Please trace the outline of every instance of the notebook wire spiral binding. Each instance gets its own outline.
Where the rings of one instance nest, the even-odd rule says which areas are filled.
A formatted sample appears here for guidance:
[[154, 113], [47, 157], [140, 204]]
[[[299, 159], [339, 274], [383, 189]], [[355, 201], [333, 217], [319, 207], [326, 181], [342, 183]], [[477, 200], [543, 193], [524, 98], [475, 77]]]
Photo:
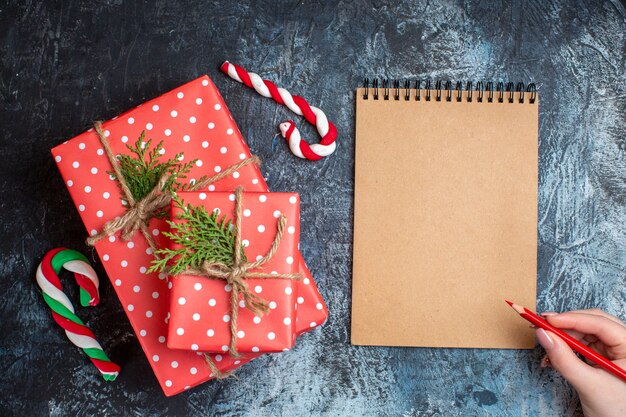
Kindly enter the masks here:
[[[494, 91], [494, 83], [490, 81], [485, 83], [481, 81], [476, 82], [466, 81], [464, 90], [462, 81], [457, 81], [453, 90], [451, 81], [435, 80], [434, 89], [431, 80], [425, 80], [422, 87], [422, 80], [404, 80], [404, 92], [403, 97], [405, 101], [411, 101], [411, 91], [415, 91], [414, 100], [418, 102], [422, 100], [422, 90], [426, 90], [423, 96], [424, 101], [431, 101], [432, 97], [437, 101], [463, 101], [465, 91], [465, 100], [471, 103], [474, 99], [474, 93], [477, 102], [483, 102], [486, 93], [486, 102], [491, 103], [496, 99], [498, 103], [514, 103], [514, 93], [519, 93], [518, 103], [525, 103], [525, 97], [527, 92], [529, 104], [534, 104], [536, 100], [536, 87], [534, 83], [530, 83], [526, 86], [521, 82], [515, 84], [509, 81], [505, 86], [502, 81], [498, 81]], [[363, 86], [364, 90], [363, 99], [368, 100], [371, 94], [373, 100], [379, 100], [381, 93], [384, 100], [389, 100], [391, 96], [396, 101], [401, 99], [401, 81], [397, 79], [392, 80], [382, 79], [379, 87], [379, 78], [372, 79], [371, 87], [369, 78], [365, 78]]]

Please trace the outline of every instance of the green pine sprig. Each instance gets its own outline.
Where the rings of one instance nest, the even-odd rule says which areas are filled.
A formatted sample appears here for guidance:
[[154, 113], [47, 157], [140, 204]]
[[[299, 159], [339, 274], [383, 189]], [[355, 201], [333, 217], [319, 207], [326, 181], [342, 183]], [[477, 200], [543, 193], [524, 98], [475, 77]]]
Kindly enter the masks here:
[[[220, 217], [219, 212], [215, 211], [209, 214], [202, 206], [187, 205], [175, 196], [173, 200], [177, 207], [181, 209], [176, 218], [183, 222], [167, 221], [171, 228], [171, 232], [162, 232], [180, 249], [160, 249], [156, 251], [156, 256], [148, 272], [160, 272], [169, 271], [173, 276], [182, 273], [188, 268], [199, 269], [204, 262], [230, 265], [234, 264], [235, 242], [235, 235], [233, 223], [224, 216]], [[242, 245], [240, 249], [243, 262], [247, 261]]]
[[[196, 159], [184, 164], [179, 161], [184, 156], [182, 152], [177, 154], [171, 159], [161, 161], [163, 146], [163, 140], [152, 147], [152, 138], [145, 142], [145, 131], [142, 131], [140, 136], [133, 146], [125, 145], [132, 155], [118, 155], [117, 158], [119, 162], [121, 172], [127, 185], [135, 201], [141, 201], [158, 183], [163, 174], [167, 172], [171, 175], [164, 186], [162, 191], [167, 191], [174, 192], [179, 189], [184, 189], [188, 186], [181, 186], [178, 182], [179, 179], [184, 179], [196, 161]], [[109, 174], [115, 177], [114, 173]]]

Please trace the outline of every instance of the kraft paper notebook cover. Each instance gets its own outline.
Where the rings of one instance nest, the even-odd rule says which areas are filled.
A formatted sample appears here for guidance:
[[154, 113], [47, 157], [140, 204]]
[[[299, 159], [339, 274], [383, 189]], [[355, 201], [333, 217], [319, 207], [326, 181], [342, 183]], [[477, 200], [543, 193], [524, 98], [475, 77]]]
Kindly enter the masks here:
[[377, 84], [356, 90], [356, 136], [352, 329], [352, 344], [363, 345], [485, 348], [533, 348], [535, 335], [504, 301], [506, 297], [531, 309], [535, 308], [537, 263], [538, 99], [533, 85], [499, 85], [494, 89], [492, 84], [451, 88], [449, 83], [430, 89], [389, 87], [386, 81], [380, 89]]

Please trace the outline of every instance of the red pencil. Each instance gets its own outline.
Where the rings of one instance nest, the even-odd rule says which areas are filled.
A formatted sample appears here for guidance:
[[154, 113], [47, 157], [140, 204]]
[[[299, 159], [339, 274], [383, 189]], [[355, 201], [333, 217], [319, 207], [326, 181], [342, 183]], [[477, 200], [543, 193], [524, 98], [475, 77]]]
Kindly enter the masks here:
[[626, 371], [597, 352], [591, 349], [563, 331], [553, 326], [533, 312], [508, 300], [504, 300], [525, 319], [537, 327], [550, 331], [558, 336], [566, 342], [571, 348], [599, 366], [626, 382]]

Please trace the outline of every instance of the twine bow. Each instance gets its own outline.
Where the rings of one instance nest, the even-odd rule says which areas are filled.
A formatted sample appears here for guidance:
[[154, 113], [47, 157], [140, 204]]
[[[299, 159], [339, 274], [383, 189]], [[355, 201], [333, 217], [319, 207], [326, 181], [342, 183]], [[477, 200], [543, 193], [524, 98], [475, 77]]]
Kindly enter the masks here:
[[[156, 186], [140, 201], [135, 201], [121, 171], [120, 165], [111, 148], [102, 129], [102, 123], [98, 121], [94, 123], [94, 128], [105, 151], [121, 189], [128, 204], [128, 210], [120, 217], [107, 222], [99, 233], [87, 238], [86, 243], [91, 246], [103, 238], [111, 236], [120, 231], [122, 239], [127, 241], [132, 239], [136, 232], [140, 230], [146, 239], [152, 250], [156, 252], [157, 247], [152, 236], [148, 230], [147, 223], [158, 211], [168, 206], [173, 198], [170, 191], [164, 189], [170, 177], [170, 173], [163, 173]], [[252, 156], [228, 167], [222, 172], [189, 186], [186, 190], [191, 191], [196, 191], [222, 179], [249, 164], [260, 164], [259, 157]]]
[[234, 357], [242, 356], [236, 351], [238, 313], [240, 294], [243, 299], [247, 308], [256, 315], [266, 314], [269, 310], [269, 306], [266, 301], [250, 290], [245, 279], [283, 279], [298, 280], [302, 279], [302, 275], [298, 273], [281, 274], [275, 273], [249, 272], [266, 264], [275, 254], [281, 242], [286, 224], [286, 217], [282, 212], [277, 222], [277, 231], [271, 246], [267, 253], [260, 259], [254, 262], [247, 262], [242, 259], [241, 230], [242, 204], [242, 187], [238, 187], [235, 192], [235, 204], [234, 215], [235, 225], [234, 232], [235, 236], [234, 253], [234, 259], [232, 265], [221, 263], [212, 263], [204, 262], [199, 269], [190, 268], [181, 273], [181, 275], [191, 275], [216, 280], [224, 280], [232, 287], [230, 298], [231, 315], [230, 326], [231, 337], [229, 347], [229, 353]]

